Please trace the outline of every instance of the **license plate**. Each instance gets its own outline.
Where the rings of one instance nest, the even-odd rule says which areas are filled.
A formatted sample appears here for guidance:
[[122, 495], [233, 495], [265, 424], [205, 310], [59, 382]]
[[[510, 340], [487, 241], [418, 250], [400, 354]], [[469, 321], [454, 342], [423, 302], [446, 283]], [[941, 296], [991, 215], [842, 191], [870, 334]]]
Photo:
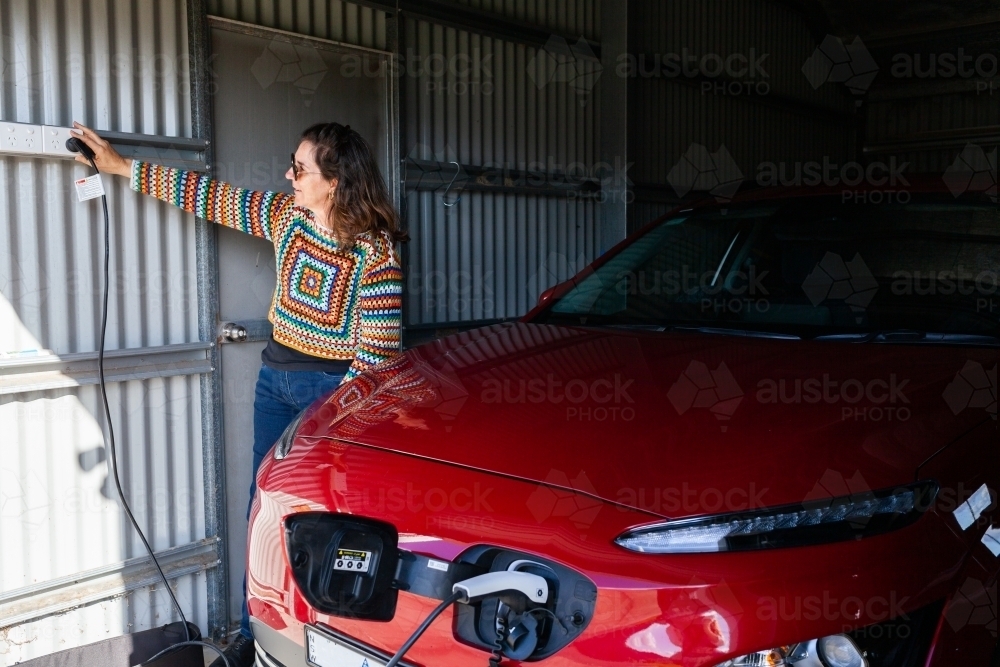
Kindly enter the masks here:
[[[385, 667], [391, 656], [331, 629], [306, 626], [305, 633], [307, 662], [312, 667]], [[399, 665], [412, 667], [412, 664], [401, 661]]]

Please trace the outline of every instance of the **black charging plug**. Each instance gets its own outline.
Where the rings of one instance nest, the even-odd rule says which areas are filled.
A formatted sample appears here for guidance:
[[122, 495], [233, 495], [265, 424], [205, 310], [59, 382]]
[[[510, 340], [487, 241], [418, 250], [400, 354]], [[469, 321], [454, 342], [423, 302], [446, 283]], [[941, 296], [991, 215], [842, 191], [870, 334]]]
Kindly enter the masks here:
[[539, 620], [529, 612], [521, 614], [508, 614], [507, 625], [509, 629], [506, 638], [502, 639], [504, 646], [503, 651], [506, 656], [513, 660], [525, 660], [534, 653], [539, 641]]
[[65, 146], [69, 151], [82, 154], [87, 160], [93, 160], [95, 154], [86, 143], [79, 139], [74, 137], [71, 137], [66, 140]]

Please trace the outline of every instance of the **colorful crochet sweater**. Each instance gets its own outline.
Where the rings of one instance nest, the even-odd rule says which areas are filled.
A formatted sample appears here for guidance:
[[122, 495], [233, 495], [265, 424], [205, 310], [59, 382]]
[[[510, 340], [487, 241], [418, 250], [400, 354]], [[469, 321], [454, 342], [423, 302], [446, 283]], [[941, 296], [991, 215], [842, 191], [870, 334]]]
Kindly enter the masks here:
[[295, 205], [293, 194], [244, 190], [201, 174], [134, 161], [130, 185], [134, 191], [154, 196], [205, 219], [269, 240], [274, 244], [278, 280], [268, 315], [276, 342], [306, 354], [325, 359], [353, 361], [344, 382], [370, 367], [399, 353], [401, 341], [402, 270], [388, 233], [359, 235], [352, 250], [344, 251], [332, 235], [317, 225], [311, 211]]

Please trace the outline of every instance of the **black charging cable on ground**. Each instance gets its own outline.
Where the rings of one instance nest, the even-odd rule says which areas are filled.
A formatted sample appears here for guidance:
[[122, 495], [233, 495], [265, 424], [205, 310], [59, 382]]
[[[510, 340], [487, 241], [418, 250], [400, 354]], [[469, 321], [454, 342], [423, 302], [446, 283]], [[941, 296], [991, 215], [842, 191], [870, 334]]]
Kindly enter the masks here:
[[[208, 647], [220, 654], [227, 667], [231, 667], [228, 659], [218, 647], [208, 642], [192, 640], [186, 617], [147, 539], [137, 522], [125, 497], [119, 477], [115, 441], [109, 404], [106, 392], [104, 369], [104, 358], [109, 296], [110, 227], [108, 207], [106, 195], [101, 195], [104, 220], [104, 281], [102, 319], [98, 363], [99, 383], [107, 425], [108, 438], [107, 443], [113, 477], [121, 505], [131, 524], [140, 538], [184, 626], [185, 640], [164, 649], [142, 664], [148, 664], [167, 654], [185, 647], [195, 645]], [[68, 150], [82, 154], [92, 166], [97, 174], [101, 174], [94, 160], [94, 153], [82, 140], [71, 138], [65, 142]]]

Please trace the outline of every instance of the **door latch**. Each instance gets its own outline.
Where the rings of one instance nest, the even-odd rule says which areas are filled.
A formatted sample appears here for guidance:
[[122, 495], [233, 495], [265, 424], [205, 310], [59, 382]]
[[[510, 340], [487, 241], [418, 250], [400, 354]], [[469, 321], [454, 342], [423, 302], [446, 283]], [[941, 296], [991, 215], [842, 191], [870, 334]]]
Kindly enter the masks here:
[[223, 325], [222, 336], [227, 342], [243, 342], [247, 340], [248, 335], [246, 327], [235, 323], [230, 322]]

